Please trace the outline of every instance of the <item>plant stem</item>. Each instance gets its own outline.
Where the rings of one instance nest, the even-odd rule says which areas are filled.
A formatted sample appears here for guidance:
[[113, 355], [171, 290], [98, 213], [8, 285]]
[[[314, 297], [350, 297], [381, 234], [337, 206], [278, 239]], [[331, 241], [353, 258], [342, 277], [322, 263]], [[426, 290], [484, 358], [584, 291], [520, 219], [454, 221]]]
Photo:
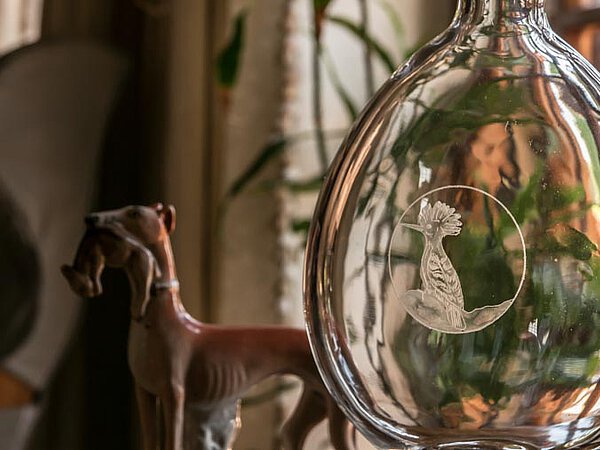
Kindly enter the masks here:
[[313, 44], [313, 117], [317, 150], [322, 173], [326, 172], [329, 163], [327, 153], [326, 142], [323, 123], [322, 102], [322, 80], [320, 64], [321, 50], [321, 44], [320, 33], [315, 29]]
[[[374, 69], [372, 59], [372, 51], [371, 46], [365, 38], [363, 41], [364, 47], [364, 60], [366, 81], [367, 91], [369, 98], [373, 96], [375, 92], [374, 75]], [[369, 17], [370, 17], [367, 0], [358, 0], [360, 8], [360, 18], [362, 33], [363, 36], [368, 36], [369, 28]]]

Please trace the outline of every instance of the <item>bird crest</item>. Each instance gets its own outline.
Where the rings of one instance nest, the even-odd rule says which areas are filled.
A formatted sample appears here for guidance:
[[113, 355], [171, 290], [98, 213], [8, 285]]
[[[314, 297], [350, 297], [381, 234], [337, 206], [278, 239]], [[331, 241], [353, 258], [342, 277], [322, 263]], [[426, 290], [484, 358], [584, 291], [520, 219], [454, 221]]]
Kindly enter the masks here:
[[[463, 334], [482, 330], [497, 321], [514, 303], [524, 285], [527, 266], [527, 249], [523, 234], [517, 221], [508, 208], [494, 196], [478, 188], [460, 185], [452, 185], [435, 189], [416, 198], [401, 215], [391, 240], [389, 249], [388, 266], [394, 289], [409, 315], [419, 323], [432, 330], [453, 334]], [[472, 209], [464, 216], [449, 204], [436, 200], [441, 197], [451, 198], [456, 196], [455, 191], [470, 191], [482, 204], [492, 201], [496, 203], [498, 214], [503, 214], [503, 220], [511, 221], [520, 238], [522, 250], [521, 281], [513, 297], [497, 303], [497, 292], [492, 292], [488, 304], [471, 309], [471, 303], [481, 304], [479, 292], [464, 293], [460, 277], [467, 276], [470, 265], [460, 258], [465, 242], [460, 239], [461, 233], [472, 226], [477, 230], [480, 225]], [[411, 276], [405, 268], [408, 264], [415, 264]], [[420, 263], [416, 262], [418, 257], [417, 253], [421, 254]], [[420, 233], [423, 239], [414, 233]], [[466, 285], [467, 291], [472, 286]], [[479, 254], [473, 254], [474, 259]]]
[[437, 225], [437, 227], [443, 235], [452, 236], [457, 236], [460, 234], [462, 225], [461, 216], [455, 209], [444, 203], [437, 201], [434, 205], [428, 204], [421, 210], [418, 220], [419, 224], [425, 229], [431, 228], [432, 225]]

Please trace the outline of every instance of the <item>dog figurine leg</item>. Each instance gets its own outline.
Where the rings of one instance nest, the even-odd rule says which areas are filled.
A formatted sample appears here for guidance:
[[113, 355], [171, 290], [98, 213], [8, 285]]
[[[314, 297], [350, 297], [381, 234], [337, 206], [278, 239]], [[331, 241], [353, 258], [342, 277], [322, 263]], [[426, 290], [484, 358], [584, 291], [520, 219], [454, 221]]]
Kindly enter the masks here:
[[143, 450], [157, 450], [158, 439], [156, 415], [156, 397], [145, 390], [136, 384], [135, 389], [143, 438]]
[[171, 385], [161, 397], [161, 402], [163, 410], [165, 425], [165, 450], [183, 450], [184, 411], [185, 397], [184, 387], [177, 385]]
[[328, 401], [329, 432], [332, 445], [336, 450], [352, 450], [356, 448], [356, 437], [355, 430], [347, 418], [340, 409], [333, 399], [329, 398]]
[[311, 430], [324, 418], [327, 412], [323, 396], [319, 392], [304, 386], [304, 390], [292, 415], [286, 422], [282, 431], [282, 448], [286, 450], [302, 450], [306, 439]]

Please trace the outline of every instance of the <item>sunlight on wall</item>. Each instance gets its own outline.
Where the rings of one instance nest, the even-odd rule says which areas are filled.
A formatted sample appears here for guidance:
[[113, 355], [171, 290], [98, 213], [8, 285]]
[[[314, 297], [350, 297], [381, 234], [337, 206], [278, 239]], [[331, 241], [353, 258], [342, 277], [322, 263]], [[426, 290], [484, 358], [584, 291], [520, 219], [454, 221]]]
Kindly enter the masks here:
[[41, 24], [43, 4], [43, 0], [0, 0], [0, 56], [21, 46], [29, 44], [39, 39], [41, 30]]

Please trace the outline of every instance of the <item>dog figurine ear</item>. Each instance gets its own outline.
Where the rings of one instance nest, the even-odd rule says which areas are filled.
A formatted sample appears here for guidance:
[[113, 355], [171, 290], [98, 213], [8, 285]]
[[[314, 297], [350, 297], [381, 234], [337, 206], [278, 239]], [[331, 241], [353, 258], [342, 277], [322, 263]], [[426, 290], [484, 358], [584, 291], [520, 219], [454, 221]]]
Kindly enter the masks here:
[[167, 207], [163, 208], [160, 212], [163, 222], [168, 233], [170, 234], [174, 231], [176, 223], [176, 213], [174, 205], [168, 205]]

